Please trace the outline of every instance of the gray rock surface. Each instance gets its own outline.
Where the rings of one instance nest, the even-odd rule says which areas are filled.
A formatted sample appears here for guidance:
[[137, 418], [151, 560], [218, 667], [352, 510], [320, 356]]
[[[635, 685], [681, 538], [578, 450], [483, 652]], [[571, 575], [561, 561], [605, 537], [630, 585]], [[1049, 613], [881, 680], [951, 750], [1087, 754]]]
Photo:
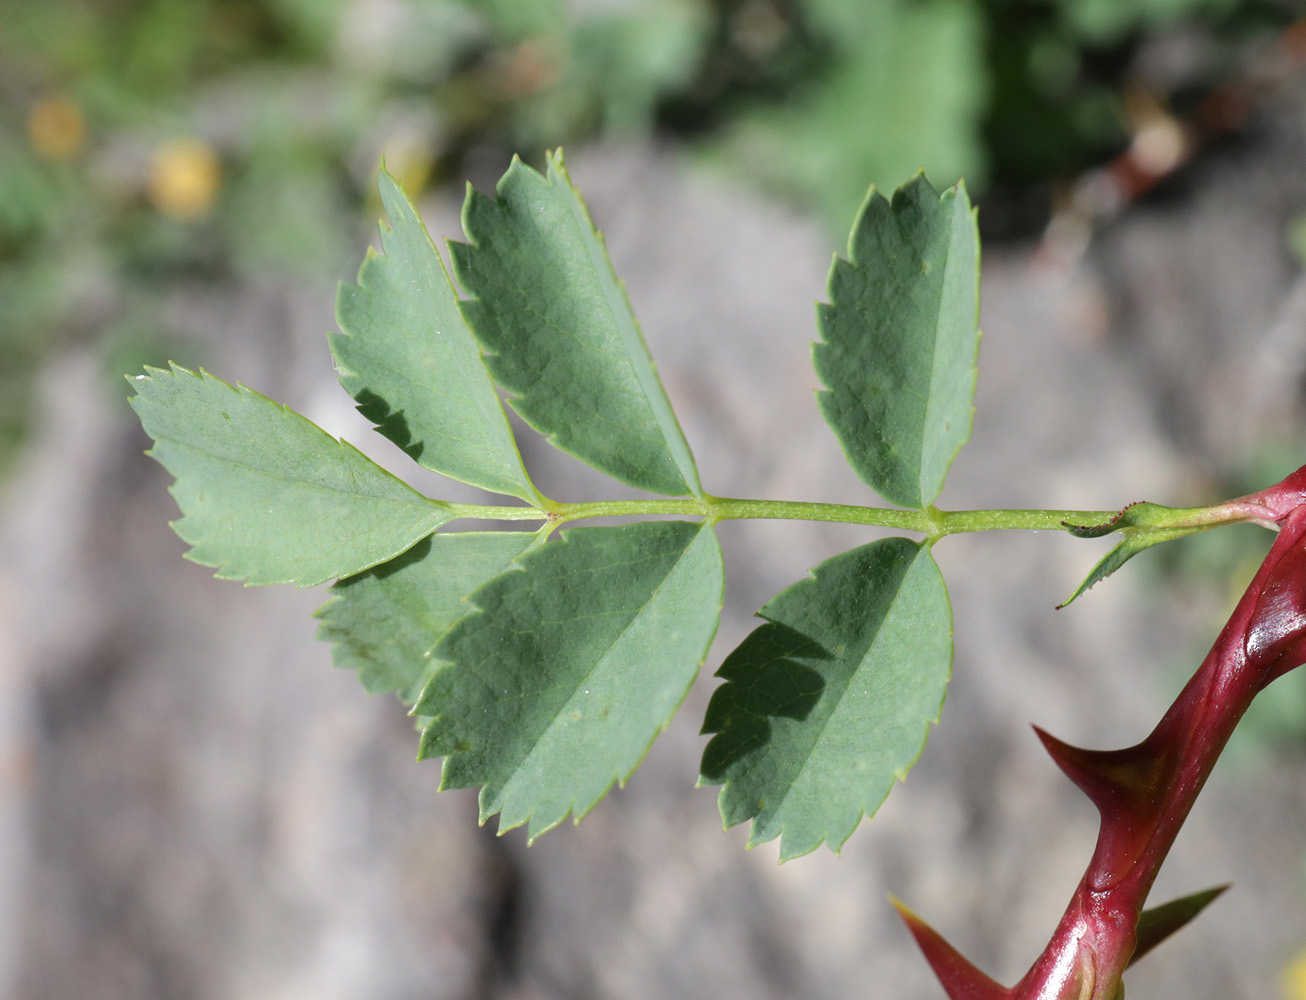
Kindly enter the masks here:
[[[1157, 573], [1131, 568], [1064, 612], [1052, 610], [1097, 558], [1101, 546], [1058, 535], [964, 536], [936, 547], [955, 602], [957, 656], [948, 705], [920, 765], [844, 849], [777, 866], [774, 844], [743, 852], [744, 830], [721, 832], [713, 791], [693, 789], [712, 670], [751, 627], [753, 610], [820, 560], [869, 536], [863, 528], [799, 524], [728, 524], [722, 530], [729, 575], [724, 623], [699, 687], [626, 789], [609, 795], [578, 827], [555, 830], [528, 849], [521, 834], [478, 829], [472, 792], [436, 793], [438, 764], [414, 764], [415, 735], [397, 702], [368, 697], [313, 638], [318, 592], [239, 588], [182, 559], [165, 472], [140, 455], [147, 442], [90, 355], [70, 353], [52, 363], [39, 386], [44, 419], [25, 463], [5, 488], [0, 534], [0, 993], [25, 1000], [190, 998], [536, 1000], [715, 998], [935, 998], [941, 993], [884, 898], [898, 894], [994, 976], [1012, 982], [1042, 948], [1091, 852], [1096, 816], [1041, 752], [1029, 722], [1087, 746], [1121, 746], [1144, 736], [1213, 637], [1223, 612], [1217, 586], [1149, 593]], [[1046, 267], [1028, 246], [986, 249], [980, 383], [974, 438], [955, 465], [943, 505], [1113, 508], [1142, 497], [1182, 504], [1218, 499], [1216, 482], [1256, 441], [1300, 435], [1305, 330], [1300, 271], [1284, 249], [1284, 222], [1306, 207], [1302, 123], [1288, 116], [1198, 165], [1172, 194], [1130, 210], [1069, 270]], [[568, 162], [605, 233], [712, 492], [865, 503], [816, 409], [808, 346], [832, 246], [810, 222], [653, 148], [574, 150]], [[1157, 899], [1232, 880], [1236, 890], [1129, 976], [1130, 998], [1265, 999], [1306, 933], [1303, 753], [1283, 750], [1256, 769], [1215, 776], [1158, 886]], [[323, 334], [332, 324], [330, 287], [249, 286], [235, 299], [193, 289], [178, 299], [206, 367], [285, 401], [400, 471], [408, 461], [369, 430], [334, 383]], [[540, 445], [526, 456], [547, 492], [577, 498], [608, 487]], [[433, 233], [456, 234], [456, 203], [424, 206]]]

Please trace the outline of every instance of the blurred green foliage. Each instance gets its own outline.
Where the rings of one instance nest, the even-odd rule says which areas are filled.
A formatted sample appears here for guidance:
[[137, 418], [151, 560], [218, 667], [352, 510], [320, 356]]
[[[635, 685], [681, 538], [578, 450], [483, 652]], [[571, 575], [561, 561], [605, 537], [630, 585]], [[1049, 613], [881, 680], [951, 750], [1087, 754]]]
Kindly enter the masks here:
[[962, 176], [981, 182], [985, 159], [980, 131], [988, 90], [983, 39], [986, 29], [979, 5], [951, 0], [884, 0], [875, 4], [852, 0], [810, 0], [802, 8], [821, 66], [781, 102], [755, 102], [727, 128], [721, 154], [748, 165], [762, 183], [796, 192], [820, 211], [834, 231], [845, 229], [871, 181], [889, 190], [924, 166], [937, 183], [949, 183]]
[[109, 361], [166, 360], [169, 344], [185, 334], [168, 302], [180, 289], [294, 277], [328, 281], [346, 271], [381, 154], [410, 190], [462, 178], [470, 162], [519, 152], [536, 161], [546, 147], [600, 134], [673, 134], [731, 172], [814, 208], [840, 236], [870, 181], [890, 188], [923, 166], [937, 185], [967, 174], [972, 188], [1039, 185], [1107, 156], [1129, 139], [1122, 98], [1141, 48], [1168, 32], [1198, 40], [1203, 55], [1181, 80], [1150, 83], [1163, 103], [1235, 73], [1242, 41], [1283, 28], [1292, 13], [1284, 0], [509, 0], [0, 0], [0, 471], [28, 419], [31, 377], [42, 356], [61, 343], [97, 338]]

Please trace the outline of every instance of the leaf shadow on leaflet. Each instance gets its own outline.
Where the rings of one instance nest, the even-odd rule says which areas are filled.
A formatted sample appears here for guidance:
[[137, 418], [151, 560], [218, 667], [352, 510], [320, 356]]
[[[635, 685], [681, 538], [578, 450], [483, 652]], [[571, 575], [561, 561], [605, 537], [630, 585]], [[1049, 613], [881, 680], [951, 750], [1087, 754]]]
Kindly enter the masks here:
[[703, 732], [716, 734], [705, 749], [700, 771], [706, 783], [725, 782], [731, 769], [754, 751], [771, 744], [773, 719], [804, 721], [820, 700], [826, 685], [825, 676], [802, 661], [831, 659], [831, 653], [820, 643], [790, 626], [769, 622], [756, 629], [726, 659], [717, 675], [729, 681], [714, 692], [706, 714]]
[[412, 440], [412, 433], [403, 410], [394, 410], [386, 399], [370, 389], [363, 389], [354, 398], [358, 412], [375, 425], [378, 431], [416, 461], [420, 461], [425, 442]]
[[380, 579], [384, 579], [423, 560], [430, 554], [432, 546], [432, 536], [428, 535], [399, 555], [386, 562], [349, 577], [340, 580], [331, 588], [335, 593], [347, 588], [352, 584], [369, 577]]

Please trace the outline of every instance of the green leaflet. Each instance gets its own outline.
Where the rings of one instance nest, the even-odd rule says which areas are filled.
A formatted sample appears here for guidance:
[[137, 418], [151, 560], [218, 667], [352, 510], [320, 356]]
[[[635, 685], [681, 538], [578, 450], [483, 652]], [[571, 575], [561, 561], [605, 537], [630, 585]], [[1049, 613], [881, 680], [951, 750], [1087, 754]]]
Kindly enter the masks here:
[[420, 495], [343, 441], [338, 441], [300, 415], [245, 387], [230, 385], [205, 372], [197, 374], [175, 365], [169, 371], [153, 368], [131, 380], [138, 394], [130, 400], [148, 434], [157, 442], [150, 452], [177, 480], [171, 490], [184, 516], [172, 524], [178, 535], [192, 546], [188, 558], [217, 569], [217, 577], [255, 584], [286, 583], [308, 587], [388, 561], [451, 519], [447, 505]]
[[951, 612], [942, 577], [926, 546], [892, 537], [843, 553], [816, 567], [812, 576], [782, 591], [758, 613], [766, 620], [726, 660], [717, 674], [727, 681], [712, 695], [703, 730], [715, 734], [704, 752], [700, 784], [724, 784], [719, 803], [726, 827], [753, 819], [750, 846], [781, 837], [781, 860], [806, 854], [824, 842], [837, 852], [864, 816], [874, 813], [897, 779], [901, 780], [923, 750], [929, 723], [938, 719], [951, 669]]
[[393, 177], [382, 169], [378, 188], [394, 229], [382, 228], [383, 257], [370, 249], [359, 271], [357, 286], [341, 284], [337, 297], [337, 321], [342, 332], [329, 337], [343, 386], [381, 433], [395, 442], [424, 467], [467, 483], [534, 502], [536, 493], [523, 466], [501, 402], [461, 312], [457, 298], [443, 264], [422, 223]]
[[317, 638], [333, 643], [333, 659], [337, 667], [356, 670], [363, 687], [371, 693], [396, 692], [405, 705], [414, 705], [437, 665], [430, 651], [456, 621], [474, 608], [465, 598], [485, 582], [503, 572], [541, 536], [535, 532], [495, 531], [435, 534], [389, 562], [335, 583], [330, 589], [332, 596], [314, 615], [322, 620]]
[[517, 566], [478, 590], [471, 599], [480, 611], [460, 619], [435, 649], [434, 658], [444, 661], [416, 706], [417, 713], [436, 717], [423, 736], [420, 757], [445, 756], [442, 788], [480, 786], [481, 820], [499, 812], [501, 832], [529, 821], [531, 839], [560, 822], [570, 812], [582, 817], [616, 781], [624, 783], [678, 707], [696, 675], [717, 627], [723, 592], [723, 569], [719, 545], [710, 526], [682, 521], [655, 521], [574, 529], [519, 560]]
[[451, 256], [459, 283], [476, 300], [464, 303], [464, 313], [487, 353], [486, 363], [523, 418], [558, 447], [622, 482], [654, 492], [672, 495], [701, 494], [696, 468], [619, 280], [584, 205], [565, 172], [560, 153], [549, 157], [547, 178], [515, 159], [489, 198], [469, 188], [462, 217], [469, 244], [451, 244]]
[[872, 189], [855, 223], [849, 241], [848, 260], [836, 259], [829, 274], [829, 305], [819, 306], [818, 321], [823, 341], [814, 345], [815, 368], [826, 390], [820, 394], [821, 409], [857, 474], [886, 500], [904, 507], [925, 509], [937, 499], [952, 460], [971, 432], [978, 343], [979, 245], [974, 213], [961, 184], [938, 196], [922, 175], [895, 191], [891, 203]]

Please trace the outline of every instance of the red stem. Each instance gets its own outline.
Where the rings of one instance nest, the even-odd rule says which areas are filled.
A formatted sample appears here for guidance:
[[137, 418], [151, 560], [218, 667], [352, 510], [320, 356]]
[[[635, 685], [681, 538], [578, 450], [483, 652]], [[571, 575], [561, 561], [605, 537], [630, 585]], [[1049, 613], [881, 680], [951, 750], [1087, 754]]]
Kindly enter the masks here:
[[[1120, 979], [1139, 945], [1139, 920], [1156, 876], [1196, 798], [1233, 731], [1257, 693], [1271, 681], [1301, 663], [1306, 651], [1306, 474], [1306, 467], [1273, 488], [1230, 503], [1230, 507], [1254, 504], [1266, 510], [1281, 531], [1273, 546], [1205, 660], [1147, 739], [1132, 747], [1112, 752], [1073, 748], [1038, 730], [1051, 757], [1100, 809], [1101, 821], [1095, 852], [1050, 942], [1028, 972], [1013, 988], [1003, 988], [973, 967], [929, 927], [904, 910], [903, 916], [952, 1000], [1115, 1000], [1123, 995]], [[1162, 937], [1196, 913], [1195, 909], [1161, 932]]]

